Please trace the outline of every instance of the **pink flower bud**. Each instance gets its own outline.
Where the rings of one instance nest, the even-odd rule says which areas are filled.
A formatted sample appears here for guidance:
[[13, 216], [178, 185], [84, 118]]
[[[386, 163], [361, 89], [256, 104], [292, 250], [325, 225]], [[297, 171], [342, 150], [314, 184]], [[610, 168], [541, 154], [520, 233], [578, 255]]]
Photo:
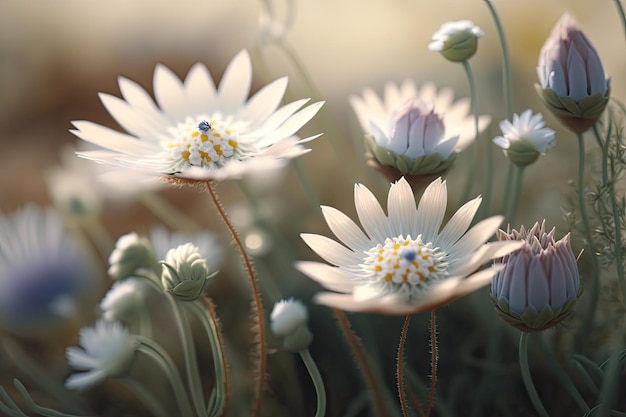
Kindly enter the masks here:
[[602, 113], [608, 101], [609, 91], [609, 80], [604, 71], [602, 63], [596, 50], [586, 36], [577, 26], [573, 18], [566, 12], [556, 24], [541, 50], [537, 70], [540, 84], [538, 90], [547, 107], [572, 130], [578, 133], [588, 130]]
[[497, 313], [508, 323], [523, 331], [538, 331], [554, 326], [570, 314], [580, 294], [579, 275], [575, 257], [570, 246], [569, 234], [556, 242], [554, 238], [555, 229], [545, 233], [545, 221], [541, 225], [537, 222], [528, 232], [522, 227], [519, 232], [514, 230], [510, 233], [499, 231], [499, 240], [520, 240], [525, 242], [524, 246], [501, 259], [504, 266], [492, 279], [491, 298], [495, 305]]

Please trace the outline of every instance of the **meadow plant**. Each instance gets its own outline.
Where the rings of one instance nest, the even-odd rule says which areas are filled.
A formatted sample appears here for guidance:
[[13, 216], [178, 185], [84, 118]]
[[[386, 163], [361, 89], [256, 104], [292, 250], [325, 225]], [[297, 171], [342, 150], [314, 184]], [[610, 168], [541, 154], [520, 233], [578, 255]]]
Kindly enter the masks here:
[[[162, 63], [153, 70], [153, 94], [125, 76], [118, 79], [121, 96], [100, 92], [99, 99], [122, 131], [87, 120], [74, 121], [71, 132], [80, 139], [74, 148], [61, 150], [63, 165], [44, 172], [53, 207], [42, 209], [30, 203], [12, 213], [0, 213], [0, 302], [1, 364], [11, 363], [12, 392], [0, 379], [0, 413], [11, 417], [101, 415], [209, 417], [226, 416], [542, 416], [626, 416], [626, 186], [626, 108], [612, 92], [599, 51], [565, 9], [538, 53], [536, 93], [533, 106], [513, 100], [513, 89], [534, 90], [530, 80], [513, 81], [505, 27], [491, 1], [483, 2], [496, 30], [465, 20], [444, 22], [416, 54], [439, 53], [442, 65], [461, 64], [470, 95], [454, 101], [455, 91], [411, 74], [347, 95], [342, 104], [357, 129], [356, 135], [323, 109], [324, 98], [288, 36], [297, 27], [295, 1], [262, 1], [257, 44], [237, 51], [219, 78], [209, 62], [194, 64], [183, 79]], [[562, 196], [523, 179], [540, 164], [557, 164], [558, 144], [567, 143], [572, 133], [578, 139], [578, 159], [563, 163], [578, 170], [560, 184]], [[502, 50], [502, 100], [494, 99], [493, 77], [475, 79], [471, 64], [480, 61], [486, 38], [497, 39]], [[108, 204], [130, 207], [138, 202], [149, 227], [136, 227], [126, 218], [105, 219]], [[532, 219], [531, 227], [516, 224], [517, 215], [534, 216], [533, 206], [563, 213], [563, 225], [546, 230], [546, 220]], [[270, 48], [291, 64], [293, 75], [275, 78], [264, 57]], [[356, 220], [345, 210], [345, 198], [330, 206], [325, 188], [340, 196], [353, 195]], [[489, 111], [479, 108], [479, 98], [495, 100]], [[626, 31], [626, 19], [620, 0], [614, 2]], [[43, 351], [52, 366], [34, 358]], [[544, 104], [547, 117], [530, 109]], [[499, 136], [490, 121], [501, 119]], [[585, 138], [595, 142], [587, 151]], [[326, 227], [337, 239], [325, 237]]]

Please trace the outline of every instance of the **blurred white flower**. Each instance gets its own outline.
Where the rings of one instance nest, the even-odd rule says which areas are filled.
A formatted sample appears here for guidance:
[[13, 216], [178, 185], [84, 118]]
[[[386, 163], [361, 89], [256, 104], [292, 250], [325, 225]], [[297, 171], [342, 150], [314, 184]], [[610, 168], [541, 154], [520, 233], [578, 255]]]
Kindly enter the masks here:
[[120, 281], [116, 281], [100, 303], [100, 308], [102, 312], [102, 317], [106, 320], [112, 321], [115, 320], [125, 320], [136, 315], [138, 311], [144, 307], [144, 302], [145, 294], [148, 288], [146, 284], [141, 279], [131, 277]]
[[512, 121], [506, 120], [501, 121], [499, 126], [504, 136], [496, 136], [493, 141], [496, 145], [503, 149], [504, 153], [511, 161], [517, 165], [522, 166], [528, 165], [536, 160], [540, 154], [544, 154], [556, 144], [555, 135], [555, 131], [546, 127], [541, 113], [533, 114], [529, 108], [520, 115], [516, 114], [513, 115]]
[[108, 275], [115, 280], [119, 280], [127, 278], [131, 276], [140, 268], [147, 268], [156, 271], [160, 270], [157, 266], [157, 260], [151, 243], [147, 238], [139, 236], [136, 232], [132, 232], [122, 236], [117, 240], [115, 249], [111, 253], [108, 260], [109, 264]]
[[306, 325], [308, 320], [308, 311], [305, 305], [300, 300], [292, 299], [285, 299], [275, 303], [270, 316], [272, 332], [279, 336], [285, 336], [290, 334], [298, 327], [302, 325]]
[[313, 336], [308, 327], [308, 311], [305, 305], [301, 301], [292, 299], [285, 299], [275, 303], [270, 316], [272, 332], [281, 339], [283, 348], [293, 352], [299, 352], [309, 347], [313, 339]]
[[439, 52], [447, 59], [454, 62], [461, 62], [465, 61], [475, 54], [477, 47], [477, 40], [484, 36], [484, 32], [470, 20], [459, 20], [461, 21], [448, 22], [444, 23], [432, 36], [432, 40], [428, 47], [432, 51]]
[[[403, 172], [399, 163], [414, 163], [409, 161], [435, 154], [439, 156], [438, 163], [445, 162], [470, 145], [475, 138], [474, 121], [470, 114], [470, 100], [465, 98], [453, 102], [453, 91], [448, 88], [437, 89], [433, 83], [425, 83], [418, 89], [412, 80], [405, 80], [400, 86], [390, 82], [386, 84], [383, 100], [371, 89], [366, 87], [362, 96], [351, 96], [350, 101], [362, 128], [374, 140], [369, 150], [380, 165], [393, 166]], [[479, 131], [483, 131], [490, 122], [490, 116], [482, 114], [479, 118]], [[402, 173], [424, 173], [417, 161], [416, 172], [406, 170]]]
[[102, 382], [107, 378], [122, 375], [131, 365], [138, 344], [130, 337], [127, 329], [119, 322], [115, 321], [99, 320], [94, 327], [85, 327], [80, 330], [79, 342], [82, 348], [72, 347], [67, 348], [66, 353], [69, 365], [77, 370], [88, 371], [74, 374], [69, 377], [65, 383], [66, 388], [80, 390], [86, 389]]
[[31, 205], [27, 205], [9, 216], [0, 214], [0, 326], [23, 335], [31, 336], [51, 330], [83, 303], [83, 298], [98, 285], [92, 263], [76, 241], [66, 231], [61, 217], [52, 209], [44, 209]]
[[481, 201], [479, 197], [463, 205], [440, 231], [447, 204], [447, 186], [439, 177], [426, 188], [417, 208], [413, 192], [404, 177], [391, 186], [388, 197], [388, 217], [372, 193], [362, 185], [355, 185], [355, 204], [357, 213], [365, 233], [347, 216], [334, 208], [323, 206], [322, 210], [329, 227], [344, 245], [320, 235], [303, 234], [302, 238], [314, 251], [330, 264], [300, 261], [296, 265], [299, 270], [329, 289], [338, 292], [318, 294], [315, 299], [319, 303], [343, 310], [403, 315], [434, 309], [488, 284], [499, 268], [495, 267], [479, 270], [489, 260], [502, 256], [520, 247], [522, 242], [501, 242], [485, 243], [496, 231], [502, 220], [502, 216], [494, 216], [481, 221], [468, 230]]
[[251, 171], [265, 170], [282, 166], [290, 159], [308, 152], [301, 144], [318, 136], [301, 139], [292, 136], [316, 114], [323, 103], [319, 102], [300, 109], [309, 99], [302, 99], [278, 108], [287, 87], [286, 76], [274, 81], [248, 99], [252, 78], [250, 55], [243, 49], [230, 62], [217, 89], [205, 65], [197, 64], [193, 66], [184, 82], [178, 79], [172, 71], [161, 65], [157, 65], [154, 76], [154, 90], [158, 107], [147, 93], [137, 84], [120, 76], [119, 85], [124, 99], [101, 93], [100, 98], [111, 115], [129, 133], [122, 133], [88, 121], [76, 121], [72, 132], [82, 139], [106, 150], [80, 153], [83, 157], [126, 168], [149, 178], [160, 177], [176, 180], [220, 180], [242, 176]]

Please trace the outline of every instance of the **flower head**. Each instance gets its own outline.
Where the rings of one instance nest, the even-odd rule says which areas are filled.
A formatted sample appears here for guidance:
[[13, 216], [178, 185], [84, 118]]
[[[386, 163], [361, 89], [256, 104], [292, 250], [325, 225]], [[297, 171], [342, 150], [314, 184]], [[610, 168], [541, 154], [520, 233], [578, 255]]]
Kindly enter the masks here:
[[92, 265], [78, 243], [66, 231], [61, 217], [52, 209], [44, 209], [31, 205], [27, 205], [10, 216], [0, 215], [0, 327], [28, 336], [36, 336], [54, 328], [75, 311], [88, 291], [93, 291], [96, 284], [92, 278], [96, 276]]
[[275, 303], [272, 311], [270, 315], [271, 325], [271, 329], [274, 334], [282, 338], [283, 346], [288, 350], [298, 352], [307, 348], [311, 343], [313, 337], [307, 325], [308, 317], [308, 311], [305, 305], [301, 301], [293, 299], [285, 299]]
[[503, 269], [492, 278], [491, 298], [499, 315], [508, 323], [524, 331], [542, 330], [554, 326], [570, 314], [580, 294], [579, 275], [575, 257], [570, 246], [569, 234], [556, 242], [554, 238], [555, 229], [545, 233], [545, 222], [537, 223], [528, 231], [522, 226], [519, 232], [514, 230], [510, 233], [499, 231], [499, 238], [503, 241], [522, 241], [524, 245], [518, 250], [502, 258]]
[[102, 311], [102, 317], [107, 320], [125, 320], [136, 315], [137, 312], [144, 307], [144, 300], [147, 287], [140, 279], [131, 277], [120, 281], [116, 281], [99, 304]]
[[315, 262], [299, 262], [296, 268], [335, 293], [320, 293], [315, 298], [317, 302], [339, 309], [402, 315], [435, 309], [487, 284], [499, 267], [493, 267], [478, 271], [480, 267], [491, 259], [502, 256], [520, 247], [522, 242], [503, 242], [485, 243], [496, 231], [502, 220], [502, 216], [495, 216], [479, 222], [468, 230], [481, 201], [479, 197], [463, 205], [440, 231], [447, 203], [447, 187], [444, 181], [438, 178], [427, 187], [417, 207], [413, 193], [407, 181], [403, 178], [390, 186], [387, 216], [371, 192], [362, 185], [355, 185], [355, 203], [358, 216], [365, 233], [343, 213], [331, 207], [321, 207], [330, 228], [344, 245], [320, 235], [303, 234], [302, 238], [315, 252], [332, 265]]
[[157, 66], [154, 77], [154, 89], [158, 107], [143, 89], [128, 79], [120, 78], [119, 83], [124, 100], [107, 94], [100, 94], [102, 102], [113, 117], [129, 133], [123, 133], [86, 121], [73, 122], [76, 130], [71, 131], [82, 139], [102, 147], [107, 151], [84, 152], [79, 155], [98, 161], [127, 168], [148, 177], [159, 177], [183, 183], [196, 180], [220, 180], [242, 176], [251, 171], [282, 167], [288, 160], [308, 152], [301, 144], [316, 137], [301, 139], [292, 136], [316, 114], [323, 103], [319, 102], [303, 108], [308, 99], [299, 100], [279, 107], [287, 86], [287, 78], [281, 78], [264, 87], [248, 100], [252, 77], [250, 57], [246, 50], [242, 50], [230, 62], [217, 89], [206, 67], [200, 64], [194, 65], [183, 83], [170, 70], [161, 65]]
[[525, 166], [533, 162], [538, 158], [539, 154], [545, 154], [547, 150], [555, 146], [555, 133], [552, 129], [546, 128], [541, 113], [533, 114], [529, 108], [520, 115], [514, 114], [512, 120], [504, 120], [500, 122], [500, 126], [503, 136], [499, 136], [493, 139], [494, 143], [503, 149], [506, 156], [514, 163], [519, 166]]
[[540, 85], [535, 86], [547, 107], [571, 130], [577, 133], [581, 133], [589, 129], [603, 112], [608, 102], [609, 90], [609, 80], [604, 71], [602, 63], [596, 50], [581, 30], [577, 28], [576, 21], [566, 12], [556, 24], [541, 50], [537, 69]]
[[123, 279], [131, 276], [140, 268], [156, 269], [157, 262], [151, 242], [146, 237], [140, 237], [137, 233], [131, 232], [119, 238], [114, 249], [109, 257], [109, 267], [108, 272], [109, 276], [115, 280]]
[[161, 260], [165, 259], [169, 250], [189, 242], [198, 248], [200, 254], [205, 261], [210, 272], [216, 272], [223, 260], [223, 248], [220, 246], [214, 233], [204, 230], [192, 233], [169, 231], [162, 225], [156, 225], [150, 229], [149, 236], [157, 259]]
[[197, 247], [190, 243], [186, 243], [168, 251], [163, 266], [161, 277], [162, 284], [165, 290], [171, 293], [178, 298], [185, 301], [191, 301], [197, 299], [203, 293], [209, 274], [208, 268], [205, 259], [203, 259]]
[[454, 62], [462, 62], [467, 60], [473, 56], [477, 49], [477, 44], [478, 38], [484, 36], [484, 32], [470, 20], [462, 20], [461, 21], [449, 22], [444, 23], [433, 35], [432, 40], [428, 47], [431, 51], [439, 52], [447, 59]]
[[79, 339], [82, 348], [72, 347], [67, 348], [66, 353], [69, 365], [76, 369], [87, 371], [70, 375], [65, 384], [66, 388], [82, 390], [89, 388], [103, 381], [107, 378], [122, 375], [131, 365], [138, 344], [130, 337], [127, 329], [119, 322], [115, 321], [99, 320], [94, 327], [86, 327], [81, 329]]
[[[366, 135], [366, 145], [370, 164], [384, 172], [389, 180], [394, 181], [404, 176], [432, 174], [444, 171], [452, 164], [457, 154], [472, 143], [475, 134], [473, 120], [469, 115], [470, 105], [468, 98], [454, 101], [452, 89], [445, 88], [438, 91], [434, 84], [426, 83], [418, 89], [413, 81], [405, 80], [400, 86], [388, 82], [385, 87], [384, 98], [380, 99], [372, 89], [365, 89], [362, 97], [356, 96], [350, 97], [350, 102]], [[479, 131], [484, 130], [490, 121], [490, 116], [484, 115], [479, 117]]]

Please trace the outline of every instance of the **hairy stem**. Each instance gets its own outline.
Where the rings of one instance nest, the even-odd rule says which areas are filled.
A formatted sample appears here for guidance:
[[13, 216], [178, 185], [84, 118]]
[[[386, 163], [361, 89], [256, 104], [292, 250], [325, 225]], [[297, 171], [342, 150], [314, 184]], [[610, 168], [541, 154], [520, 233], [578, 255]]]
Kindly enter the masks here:
[[404, 322], [398, 347], [396, 366], [397, 386], [399, 399], [403, 416], [404, 417], [408, 417], [409, 415], [407, 403], [405, 395], [405, 391], [403, 369], [403, 360], [404, 348], [408, 331], [409, 325], [411, 320], [411, 316], [407, 315]]

